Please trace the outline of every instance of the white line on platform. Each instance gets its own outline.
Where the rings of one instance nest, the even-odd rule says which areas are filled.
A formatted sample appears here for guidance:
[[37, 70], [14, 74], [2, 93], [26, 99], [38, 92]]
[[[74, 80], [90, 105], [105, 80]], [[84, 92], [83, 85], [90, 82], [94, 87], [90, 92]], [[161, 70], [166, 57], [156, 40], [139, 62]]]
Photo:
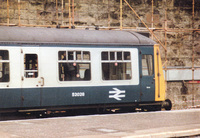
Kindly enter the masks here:
[[143, 137], [141, 138], [150, 137], [175, 137], [179, 136], [177, 137], [184, 136], [190, 136], [199, 135], [200, 133], [200, 129], [190, 129], [190, 130], [174, 131], [175, 132], [171, 131], [158, 133], [147, 134], [141, 135], [137, 135], [122, 137], [123, 138], [138, 138]]

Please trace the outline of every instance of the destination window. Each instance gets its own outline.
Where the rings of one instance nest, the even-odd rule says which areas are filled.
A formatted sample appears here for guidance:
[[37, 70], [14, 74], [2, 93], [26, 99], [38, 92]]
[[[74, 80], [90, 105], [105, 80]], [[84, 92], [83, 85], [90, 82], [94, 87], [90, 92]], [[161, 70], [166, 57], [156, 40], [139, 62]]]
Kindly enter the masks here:
[[153, 74], [153, 56], [151, 55], [142, 55], [142, 75], [145, 76], [152, 76]]
[[0, 50], [0, 82], [9, 82], [10, 78], [10, 74], [9, 63], [10, 62], [9, 59], [9, 54], [8, 50]]
[[36, 54], [25, 54], [24, 57], [24, 76], [27, 78], [37, 78], [38, 76], [38, 55]]
[[101, 54], [102, 73], [102, 79], [105, 80], [130, 80], [132, 78], [131, 65], [131, 56], [130, 52], [126, 51], [103, 51]]
[[58, 60], [59, 76], [59, 80], [62, 81], [87, 81], [91, 80], [91, 73], [90, 56], [90, 52], [88, 51], [59, 51], [58, 54]]

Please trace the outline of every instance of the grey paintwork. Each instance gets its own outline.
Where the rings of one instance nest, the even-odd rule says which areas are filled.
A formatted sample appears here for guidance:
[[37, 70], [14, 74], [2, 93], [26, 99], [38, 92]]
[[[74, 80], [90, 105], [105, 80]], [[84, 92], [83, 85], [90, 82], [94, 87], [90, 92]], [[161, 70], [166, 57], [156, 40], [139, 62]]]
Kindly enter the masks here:
[[52, 44], [50, 43], [63, 44], [95, 44], [100, 45], [104, 44], [111, 45], [115, 44], [116, 45], [152, 45], [156, 44], [153, 40], [135, 32], [129, 31], [106, 30], [84, 30], [68, 29], [46, 28], [42, 28], [20, 27], [0, 27], [0, 43], [10, 43], [14, 44], [17, 43], [21, 44], [26, 43], [38, 43], [42, 44], [47, 43]]

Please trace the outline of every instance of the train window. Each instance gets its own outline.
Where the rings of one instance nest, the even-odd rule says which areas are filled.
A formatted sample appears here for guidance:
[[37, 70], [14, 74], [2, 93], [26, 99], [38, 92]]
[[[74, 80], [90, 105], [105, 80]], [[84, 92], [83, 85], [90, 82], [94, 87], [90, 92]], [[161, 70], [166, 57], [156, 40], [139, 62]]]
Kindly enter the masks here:
[[[130, 56], [130, 52], [117, 51], [115, 52], [109, 52], [105, 51], [107, 52], [102, 52], [102, 70], [102, 79], [105, 80], [130, 80], [132, 76], [131, 69], [131, 63]], [[106, 58], [104, 57], [103, 56], [106, 56]], [[107, 58], [108, 56], [109, 58], [109, 59]]]
[[24, 76], [27, 78], [37, 78], [38, 76], [38, 58], [37, 54], [25, 54], [24, 59], [24, 74], [25, 72]]
[[130, 60], [130, 52], [124, 52], [124, 60]]
[[115, 52], [110, 52], [110, 60], [115, 60]]
[[104, 60], [108, 60], [108, 52], [102, 52], [101, 59]]
[[0, 82], [9, 82], [9, 72], [10, 74], [9, 65], [9, 52], [6, 50], [0, 50]]
[[59, 57], [58, 56], [59, 60], [66, 60], [66, 51], [59, 51], [58, 55]]
[[142, 55], [142, 75], [145, 76], [152, 76], [153, 74], [153, 56], [151, 55]]
[[122, 52], [117, 52], [117, 60], [122, 60]]
[[83, 51], [83, 60], [90, 60], [90, 53], [87, 51]]
[[68, 51], [68, 58], [66, 59], [70, 60], [74, 60], [74, 52], [72, 51]]
[[76, 54], [76, 60], [81, 60], [82, 59], [81, 55], [82, 57], [81, 51], [77, 51]]
[[[90, 52], [88, 51], [67, 51], [65, 57], [69, 57], [64, 61], [59, 58], [58, 64], [59, 68], [59, 80], [62, 81], [86, 81], [91, 80], [91, 75], [90, 56]], [[59, 51], [58, 54], [61, 52], [63, 52], [64, 51]]]

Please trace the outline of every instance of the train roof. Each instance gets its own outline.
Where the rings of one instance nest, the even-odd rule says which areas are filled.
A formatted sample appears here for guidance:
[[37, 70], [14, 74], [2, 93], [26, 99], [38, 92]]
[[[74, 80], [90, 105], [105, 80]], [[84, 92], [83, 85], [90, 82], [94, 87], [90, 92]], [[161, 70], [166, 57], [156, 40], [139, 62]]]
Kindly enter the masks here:
[[131, 31], [127, 31], [107, 30], [88, 30], [66, 29], [48, 28], [26, 27], [11, 27], [1, 26], [0, 29], [0, 43], [3, 44], [42, 44], [77, 44], [106, 45], [148, 45], [148, 46], [156, 44], [153, 40], [149, 38], [135, 32]]

